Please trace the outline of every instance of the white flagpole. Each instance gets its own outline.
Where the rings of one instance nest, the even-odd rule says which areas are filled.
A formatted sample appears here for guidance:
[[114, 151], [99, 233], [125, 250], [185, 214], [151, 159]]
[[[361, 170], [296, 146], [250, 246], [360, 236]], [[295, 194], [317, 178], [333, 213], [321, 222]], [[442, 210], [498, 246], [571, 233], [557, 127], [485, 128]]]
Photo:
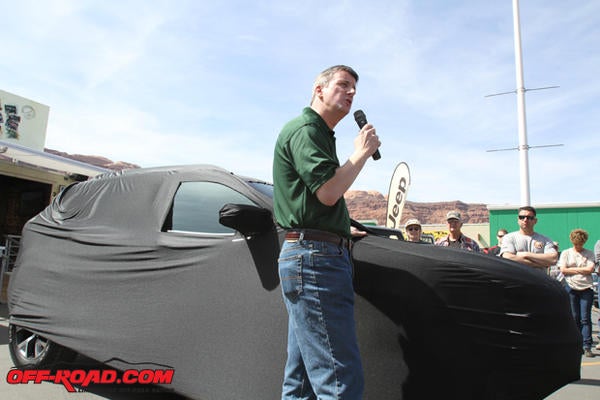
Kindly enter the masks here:
[[514, 34], [515, 57], [516, 69], [517, 93], [518, 120], [519, 136], [520, 173], [521, 201], [521, 206], [526, 206], [530, 205], [529, 163], [528, 158], [528, 152], [529, 148], [527, 140], [527, 133], [525, 103], [525, 94], [526, 90], [524, 86], [521, 40], [519, 8], [519, 0], [513, 0]]
[[519, 0], [513, 0], [514, 43], [515, 54], [516, 76], [517, 89], [515, 91], [492, 94], [484, 97], [489, 97], [513, 93], [517, 93], [519, 147], [515, 148], [511, 148], [487, 150], [489, 152], [511, 150], [518, 150], [520, 159], [520, 172], [521, 206], [526, 206], [530, 205], [530, 191], [528, 151], [532, 148], [563, 146], [563, 144], [557, 144], [534, 146], [529, 146], [527, 140], [527, 129], [525, 105], [525, 93], [530, 90], [537, 90], [558, 88], [560, 86], [552, 86], [530, 89], [526, 89], [524, 84], [522, 54], [521, 41], [519, 4]]

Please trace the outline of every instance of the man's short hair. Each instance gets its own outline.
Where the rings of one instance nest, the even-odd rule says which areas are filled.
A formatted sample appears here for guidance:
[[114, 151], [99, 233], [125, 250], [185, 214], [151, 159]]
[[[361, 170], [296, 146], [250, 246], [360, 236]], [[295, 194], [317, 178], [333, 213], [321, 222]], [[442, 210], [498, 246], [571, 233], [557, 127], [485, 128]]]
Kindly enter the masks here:
[[326, 87], [331, 80], [334, 74], [340, 71], [344, 71], [348, 73], [353, 76], [356, 82], [358, 83], [359, 77], [355, 70], [348, 66], [344, 65], [336, 65], [326, 69], [319, 74], [315, 80], [313, 87], [312, 96], [310, 104], [312, 105], [315, 97], [315, 90], [317, 86]]
[[528, 211], [533, 213], [535, 217], [537, 215], [536, 212], [535, 208], [531, 206], [523, 206], [518, 209], [518, 212], [523, 211]]

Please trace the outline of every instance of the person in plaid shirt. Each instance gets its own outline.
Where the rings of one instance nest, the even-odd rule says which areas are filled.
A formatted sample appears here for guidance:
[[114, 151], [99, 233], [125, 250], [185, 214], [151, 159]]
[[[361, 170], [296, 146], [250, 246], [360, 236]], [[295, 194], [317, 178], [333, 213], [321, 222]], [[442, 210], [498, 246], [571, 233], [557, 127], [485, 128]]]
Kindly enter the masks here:
[[480, 247], [476, 241], [464, 235], [461, 231], [462, 224], [461, 215], [458, 211], [449, 211], [446, 216], [449, 234], [446, 236], [439, 238], [435, 243], [435, 245], [440, 246], [458, 248], [474, 252], [481, 252]]

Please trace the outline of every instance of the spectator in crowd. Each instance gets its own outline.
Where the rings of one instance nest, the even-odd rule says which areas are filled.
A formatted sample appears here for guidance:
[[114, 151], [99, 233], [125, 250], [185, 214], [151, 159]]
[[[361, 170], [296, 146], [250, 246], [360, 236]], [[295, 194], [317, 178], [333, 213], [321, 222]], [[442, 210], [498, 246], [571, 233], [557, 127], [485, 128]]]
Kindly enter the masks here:
[[487, 249], [486, 253], [490, 255], [498, 256], [500, 252], [500, 250], [502, 243], [503, 238], [508, 232], [506, 229], [502, 228], [497, 231], [496, 239], [497, 237], [497, 242], [498, 244]]
[[461, 230], [462, 225], [461, 214], [457, 211], [449, 211], [446, 217], [449, 234], [446, 236], [439, 238], [434, 244], [438, 246], [451, 247], [463, 249], [469, 251], [480, 252], [480, 247], [476, 241], [464, 235]]
[[405, 224], [405, 232], [407, 239], [407, 241], [411, 242], [422, 243], [427, 243], [421, 239], [422, 229], [422, 225], [418, 219], [409, 219]]
[[[600, 274], [600, 240], [597, 240], [597, 241], [594, 247], [595, 261], [597, 270], [596, 271], [599, 276]], [[600, 317], [599, 317], [597, 322], [599, 330], [598, 337], [599, 340], [600, 338]], [[600, 283], [599, 281], [598, 292], [599, 297], [600, 295]], [[596, 350], [600, 350], [600, 343], [596, 346]]]
[[[549, 276], [557, 280], [565, 285], [566, 285], [566, 283], [564, 279], [564, 275], [560, 272], [560, 267], [556, 264], [554, 264], [549, 267], [547, 271]], [[559, 243], [555, 241], [553, 243], [554, 247], [557, 252], [557, 264], [561, 254], [559, 247]]]
[[549, 267], [555, 264], [558, 258], [558, 254], [554, 245], [553, 241], [549, 238], [534, 231], [534, 227], [537, 222], [536, 211], [534, 207], [528, 206], [519, 207], [518, 216], [519, 231], [511, 232], [504, 236], [501, 247], [500, 256], [527, 265], [545, 273]]
[[594, 270], [594, 254], [583, 247], [588, 239], [588, 233], [582, 229], [574, 229], [570, 234], [570, 241], [574, 246], [563, 251], [557, 264], [565, 278], [567, 284], [566, 288], [569, 293], [572, 313], [583, 338], [584, 353], [586, 357], [595, 357], [591, 350], [592, 344], [592, 332], [591, 311], [594, 296], [592, 274]]

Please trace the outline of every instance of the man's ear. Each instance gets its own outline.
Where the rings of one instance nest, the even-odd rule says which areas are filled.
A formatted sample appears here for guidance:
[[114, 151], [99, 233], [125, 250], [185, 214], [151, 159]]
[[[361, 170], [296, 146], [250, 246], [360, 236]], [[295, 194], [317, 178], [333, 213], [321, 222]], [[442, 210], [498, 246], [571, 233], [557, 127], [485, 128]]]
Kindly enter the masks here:
[[314, 97], [319, 99], [322, 100], [322, 91], [323, 87], [320, 85], [316, 85], [314, 89]]

